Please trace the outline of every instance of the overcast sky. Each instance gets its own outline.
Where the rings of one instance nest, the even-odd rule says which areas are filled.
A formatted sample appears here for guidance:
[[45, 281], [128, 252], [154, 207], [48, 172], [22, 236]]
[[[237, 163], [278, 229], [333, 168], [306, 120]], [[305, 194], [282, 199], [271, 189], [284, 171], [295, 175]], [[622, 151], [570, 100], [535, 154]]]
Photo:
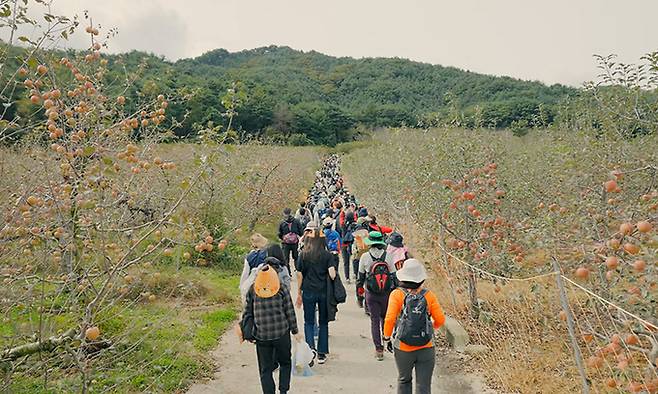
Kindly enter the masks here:
[[120, 33], [109, 43], [112, 53], [138, 49], [163, 55], [171, 60], [197, 56], [208, 50], [223, 48], [234, 51], [268, 45], [285, 45], [305, 51], [314, 50], [331, 55], [359, 57], [401, 57], [419, 61], [457, 67], [483, 73], [509, 76], [546, 82], [579, 85], [597, 75], [593, 54], [618, 54], [623, 61], [636, 62], [642, 54], [658, 49], [658, 0], [322, 0], [54, 0], [54, 9], [60, 13], [81, 15], [86, 8], [104, 30], [115, 26]]

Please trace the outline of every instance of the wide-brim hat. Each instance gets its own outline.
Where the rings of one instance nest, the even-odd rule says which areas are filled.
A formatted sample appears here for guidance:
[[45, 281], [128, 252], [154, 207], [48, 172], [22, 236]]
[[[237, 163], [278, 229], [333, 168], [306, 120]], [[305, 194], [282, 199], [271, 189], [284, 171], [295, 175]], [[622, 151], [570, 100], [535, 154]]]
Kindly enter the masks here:
[[313, 231], [318, 229], [318, 226], [316, 222], [314, 221], [309, 221], [306, 226], [305, 229], [305, 231]]
[[396, 276], [399, 281], [408, 282], [419, 283], [425, 281], [427, 278], [427, 273], [423, 263], [416, 259], [407, 259], [404, 263], [402, 268], [396, 272]]
[[322, 223], [324, 227], [331, 226], [334, 224], [334, 220], [330, 217], [327, 217], [323, 219]]
[[383, 234], [381, 232], [377, 231], [370, 231], [368, 238], [363, 242], [367, 245], [386, 245]]

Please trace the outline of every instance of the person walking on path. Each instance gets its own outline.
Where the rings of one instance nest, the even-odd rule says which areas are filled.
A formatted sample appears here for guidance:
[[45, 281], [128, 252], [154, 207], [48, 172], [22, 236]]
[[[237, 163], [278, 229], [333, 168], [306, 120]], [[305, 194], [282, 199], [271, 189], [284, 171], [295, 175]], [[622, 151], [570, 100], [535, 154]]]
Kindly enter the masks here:
[[404, 261], [405, 261], [413, 257], [410, 252], [408, 248], [404, 244], [404, 239], [402, 235], [396, 232], [390, 234], [388, 246], [386, 251], [388, 259], [392, 260], [395, 265], [397, 271], [402, 268]]
[[289, 392], [292, 365], [291, 360], [291, 332], [297, 341], [301, 341], [292, 300], [288, 287], [280, 284], [277, 272], [269, 264], [264, 264], [260, 268], [255, 281], [247, 294], [245, 310], [241, 321], [253, 321], [254, 333], [260, 380], [263, 394], [276, 394], [276, 387], [273, 377], [273, 373], [278, 365], [279, 371], [279, 393], [284, 394]]
[[377, 224], [377, 220], [375, 216], [371, 215], [367, 217], [367, 221], [369, 222], [369, 227], [370, 231], [377, 231], [381, 233], [385, 236], [389, 235], [389, 234], [393, 233], [394, 229], [390, 227], [384, 226]]
[[265, 263], [265, 259], [268, 257], [268, 253], [266, 249], [268, 245], [268, 240], [258, 232], [251, 235], [250, 240], [252, 249], [246, 256], [244, 260], [243, 268], [240, 279], [239, 286], [241, 293], [241, 297], [244, 304], [247, 291], [253, 282], [255, 275], [254, 269]]
[[[434, 330], [442, 326], [445, 321], [445, 316], [435, 294], [423, 287], [427, 274], [424, 266], [419, 260], [411, 259], [405, 261], [402, 269], [397, 272], [400, 287], [391, 292], [385, 319], [384, 330], [384, 341], [388, 350], [393, 352], [399, 376], [397, 394], [412, 394], [412, 374], [415, 369], [417, 394], [430, 394], [432, 376], [435, 363], [435, 354], [432, 341]], [[395, 327], [396, 332], [395, 343], [390, 342]]]
[[282, 249], [280, 245], [276, 243], [270, 243], [266, 249], [268, 258], [266, 258], [265, 263], [269, 265], [275, 269], [278, 273], [281, 284], [287, 286], [290, 291], [291, 283], [291, 276], [284, 263], [285, 257], [283, 253]]
[[[317, 351], [319, 364], [324, 364], [329, 353], [328, 323], [329, 319], [327, 292], [328, 278], [332, 280], [336, 278], [337, 267], [334, 257], [327, 249], [324, 236], [321, 230], [314, 230], [304, 235], [304, 246], [297, 262], [298, 287], [297, 307], [303, 307], [304, 317], [304, 332], [305, 340], [312, 349]], [[317, 346], [314, 336], [316, 309], [319, 313], [318, 323], [319, 327]]]
[[364, 307], [365, 290], [362, 284], [359, 286], [359, 269], [361, 256], [369, 250], [369, 246], [365, 242], [369, 234], [368, 226], [369, 226], [365, 216], [360, 216], [357, 220], [356, 228], [353, 232], [354, 242], [353, 242], [356, 247], [356, 252], [353, 258], [353, 269], [356, 281], [356, 293], [357, 303], [360, 308]]
[[364, 242], [371, 247], [369, 251], [363, 254], [360, 259], [359, 266], [359, 273], [358, 286], [365, 288], [365, 300], [370, 315], [372, 340], [375, 347], [375, 358], [381, 362], [384, 358], [384, 346], [382, 342], [382, 334], [389, 296], [391, 292], [395, 287], [395, 267], [393, 263], [386, 258], [386, 244], [383, 236], [380, 232], [372, 231]]
[[303, 228], [298, 220], [292, 216], [292, 212], [290, 208], [285, 208], [283, 212], [284, 218], [279, 227], [278, 236], [282, 243], [282, 247], [285, 259], [284, 262], [285, 263], [289, 273], [291, 273], [290, 264], [290, 255], [292, 252], [293, 261], [296, 261], [298, 257], [298, 246], [300, 237], [303, 235]]
[[338, 260], [339, 252], [341, 248], [340, 235], [333, 227], [335, 222], [332, 218], [328, 217], [323, 220], [323, 232], [329, 252], [335, 256], [336, 266], [338, 265]]
[[[345, 211], [344, 211], [339, 219], [341, 231], [341, 255], [344, 267], [344, 273], [347, 284], [351, 283], [350, 270], [351, 266], [352, 248], [354, 241], [354, 231], [356, 231], [357, 225], [357, 216], [353, 209], [356, 208], [352, 205]], [[357, 275], [358, 271], [353, 273]]]
[[305, 208], [300, 208], [298, 212], [300, 216], [296, 217], [298, 216], [294, 217], [301, 223], [302, 228], [305, 228], [308, 223], [312, 221], [312, 217], [309, 210]]

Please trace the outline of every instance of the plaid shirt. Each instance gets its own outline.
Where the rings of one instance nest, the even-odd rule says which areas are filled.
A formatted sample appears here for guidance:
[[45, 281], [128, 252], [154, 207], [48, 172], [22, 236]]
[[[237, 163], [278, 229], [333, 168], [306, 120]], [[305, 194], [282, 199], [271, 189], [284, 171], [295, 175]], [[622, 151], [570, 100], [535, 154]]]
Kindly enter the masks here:
[[254, 317], [254, 321], [256, 328], [256, 337], [260, 340], [273, 340], [278, 339], [290, 332], [294, 335], [298, 333], [297, 321], [291, 296], [289, 291], [285, 285], [282, 285], [279, 293], [270, 298], [260, 298], [254, 294], [253, 285], [247, 294], [245, 313], [252, 313]]

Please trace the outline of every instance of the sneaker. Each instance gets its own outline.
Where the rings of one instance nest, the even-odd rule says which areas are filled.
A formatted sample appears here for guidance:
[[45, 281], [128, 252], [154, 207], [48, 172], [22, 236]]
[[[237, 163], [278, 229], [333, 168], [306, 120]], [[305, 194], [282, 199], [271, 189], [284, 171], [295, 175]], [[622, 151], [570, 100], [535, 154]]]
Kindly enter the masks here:
[[319, 354], [318, 357], [318, 364], [324, 364], [326, 362], [327, 358], [328, 357], [324, 354]]
[[316, 350], [312, 349], [313, 356], [312, 359], [309, 364], [309, 367], [313, 367], [318, 356], [318, 354]]
[[375, 357], [377, 361], [382, 361], [384, 360], [384, 356], [383, 351], [376, 351], [375, 353]]

